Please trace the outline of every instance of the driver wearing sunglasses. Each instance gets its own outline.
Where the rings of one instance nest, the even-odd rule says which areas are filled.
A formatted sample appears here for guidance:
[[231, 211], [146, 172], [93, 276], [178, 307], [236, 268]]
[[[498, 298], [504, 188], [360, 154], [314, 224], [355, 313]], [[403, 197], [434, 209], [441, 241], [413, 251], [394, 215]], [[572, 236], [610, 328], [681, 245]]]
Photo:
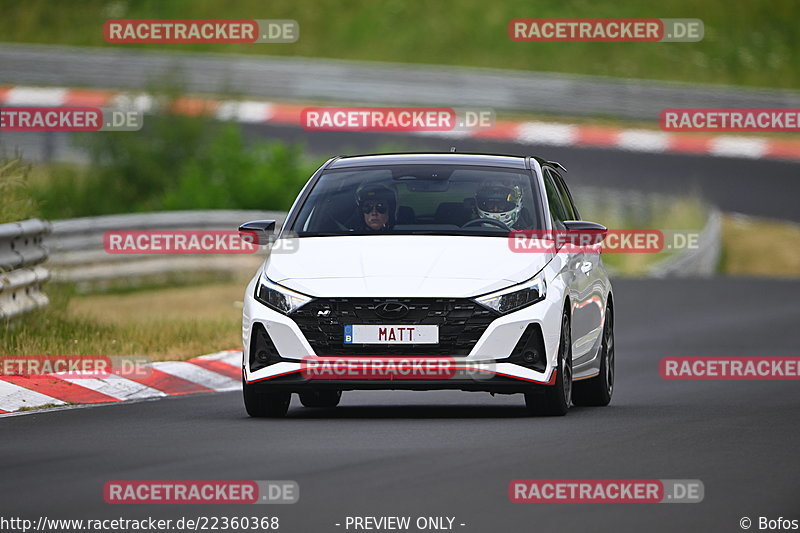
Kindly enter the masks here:
[[357, 202], [359, 211], [363, 217], [364, 229], [372, 231], [384, 231], [389, 229], [394, 226], [396, 208], [397, 202], [395, 192], [387, 186], [376, 184], [361, 187], [357, 193]]

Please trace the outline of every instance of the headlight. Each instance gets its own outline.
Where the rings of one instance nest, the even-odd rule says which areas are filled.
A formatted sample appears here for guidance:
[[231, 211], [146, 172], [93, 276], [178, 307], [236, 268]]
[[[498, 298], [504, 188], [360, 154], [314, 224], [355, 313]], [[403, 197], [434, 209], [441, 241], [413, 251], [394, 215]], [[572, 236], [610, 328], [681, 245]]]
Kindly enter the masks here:
[[546, 285], [543, 276], [539, 275], [524, 283], [485, 295], [475, 298], [475, 301], [502, 314], [506, 314], [545, 299], [546, 294]]
[[287, 315], [312, 300], [312, 298], [284, 287], [273, 282], [264, 275], [262, 275], [256, 287], [255, 297], [257, 301]]

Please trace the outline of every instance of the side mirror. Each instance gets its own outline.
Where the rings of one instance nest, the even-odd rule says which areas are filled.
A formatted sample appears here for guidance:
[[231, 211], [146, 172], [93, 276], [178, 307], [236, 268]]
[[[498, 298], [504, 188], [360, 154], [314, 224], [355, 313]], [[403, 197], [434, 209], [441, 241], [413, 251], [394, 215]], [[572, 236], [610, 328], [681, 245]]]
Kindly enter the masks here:
[[608, 228], [598, 223], [580, 220], [570, 220], [563, 222], [569, 235], [568, 241], [573, 245], [582, 246], [593, 246], [602, 243], [608, 232]]
[[238, 231], [244, 235], [256, 235], [256, 240], [255, 244], [262, 245], [271, 244], [274, 240], [273, 235], [276, 224], [276, 220], [259, 220], [247, 222], [239, 226]]

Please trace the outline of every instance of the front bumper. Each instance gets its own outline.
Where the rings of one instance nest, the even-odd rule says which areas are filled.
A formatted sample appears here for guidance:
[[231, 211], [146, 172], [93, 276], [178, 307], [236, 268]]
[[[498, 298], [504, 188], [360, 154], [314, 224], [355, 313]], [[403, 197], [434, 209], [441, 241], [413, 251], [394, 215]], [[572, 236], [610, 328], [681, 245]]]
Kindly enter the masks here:
[[438, 390], [455, 390], [504, 394], [514, 394], [524, 392], [530, 392], [540, 386], [555, 385], [555, 369], [550, 374], [550, 380], [546, 382], [532, 379], [527, 379], [514, 375], [520, 370], [527, 370], [523, 367], [509, 363], [498, 364], [497, 373], [488, 371], [482, 379], [441, 379], [437, 380], [423, 379], [309, 379], [304, 377], [300, 363], [277, 363], [270, 368], [277, 374], [251, 381], [247, 383], [270, 391], [301, 392], [312, 390], [409, 390], [421, 391]]
[[[527, 392], [536, 387], [554, 384], [563, 303], [554, 291], [550, 291], [546, 299], [523, 309], [497, 318], [490, 323], [468, 354], [451, 358], [459, 372], [446, 379], [309, 379], [303, 372], [303, 360], [317, 356], [295, 321], [288, 316], [273, 310], [254, 299], [255, 278], [246, 289], [243, 313], [243, 372], [246, 383], [270, 388], [298, 392], [311, 389], [365, 390], [380, 389], [415, 390], [459, 390], [507, 393]], [[540, 371], [508, 360], [529, 324], [540, 324], [545, 352], [546, 365]], [[279, 360], [256, 370], [251, 370], [249, 362], [256, 323], [263, 326], [279, 356]], [[420, 360], [426, 357], [408, 354], [407, 359]], [[339, 356], [344, 361], [350, 356]]]
[[[555, 384], [556, 370], [550, 368], [548, 380], [543, 380], [544, 374], [513, 363], [456, 363], [452, 377], [433, 379], [386, 379], [382, 378], [352, 379], [309, 378], [304, 371], [304, 362], [278, 362], [256, 372], [248, 382], [275, 391], [302, 392], [308, 390], [334, 389], [340, 390], [445, 390], [479, 391], [498, 393], [513, 393], [528, 392], [537, 386]], [[256, 379], [255, 374], [262, 375]]]

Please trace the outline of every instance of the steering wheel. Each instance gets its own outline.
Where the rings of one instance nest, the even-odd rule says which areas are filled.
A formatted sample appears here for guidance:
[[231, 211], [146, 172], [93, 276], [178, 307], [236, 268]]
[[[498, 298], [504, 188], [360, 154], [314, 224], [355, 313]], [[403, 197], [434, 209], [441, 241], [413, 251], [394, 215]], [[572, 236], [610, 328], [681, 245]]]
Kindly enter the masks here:
[[513, 231], [510, 227], [501, 221], [495, 219], [487, 218], [478, 218], [467, 222], [460, 227], [465, 228], [480, 225], [486, 224], [493, 225], [500, 228], [509, 231]]

